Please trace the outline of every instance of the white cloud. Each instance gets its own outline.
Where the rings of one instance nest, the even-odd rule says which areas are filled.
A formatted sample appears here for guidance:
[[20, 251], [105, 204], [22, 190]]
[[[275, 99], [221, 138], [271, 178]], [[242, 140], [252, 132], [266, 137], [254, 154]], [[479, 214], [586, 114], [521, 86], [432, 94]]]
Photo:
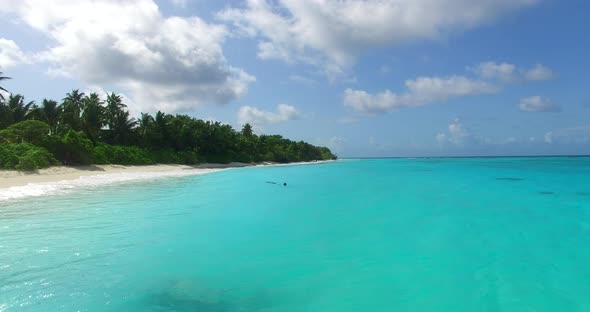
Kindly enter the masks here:
[[448, 127], [449, 137], [449, 141], [454, 144], [458, 145], [462, 143], [464, 139], [467, 135], [467, 133], [463, 127], [462, 126], [459, 119], [455, 119]]
[[540, 64], [536, 64], [536, 66], [528, 70], [524, 73], [524, 76], [527, 80], [532, 81], [541, 81], [553, 79], [555, 75], [554, 74], [552, 70]]
[[551, 144], [553, 141], [553, 132], [550, 131], [545, 134], [544, 139], [546, 143]]
[[453, 98], [474, 95], [495, 93], [499, 90], [494, 86], [488, 83], [482, 81], [474, 80], [461, 76], [451, 76], [447, 77], [420, 77], [414, 80], [406, 80], [405, 85], [407, 89], [405, 93], [397, 94], [388, 90], [375, 94], [371, 94], [362, 90], [353, 90], [349, 88], [344, 91], [344, 104], [356, 111], [366, 113], [381, 113], [405, 107], [414, 107], [447, 100]]
[[414, 80], [407, 80], [405, 84], [411, 94], [413, 94], [419, 100], [426, 102], [449, 99], [447, 98], [466, 96], [480, 94], [494, 93], [498, 91], [496, 87], [490, 84], [460, 76], [452, 76], [448, 77], [420, 77]]
[[454, 145], [461, 146], [469, 135], [465, 128], [462, 125], [458, 118], [452, 121], [448, 126], [447, 132], [442, 132], [438, 133], [435, 137], [436, 140], [439, 145], [443, 145], [448, 142]]
[[362, 90], [353, 90], [349, 88], [344, 91], [344, 104], [356, 111], [368, 113], [386, 112], [393, 109], [404, 106], [403, 101], [400, 96], [388, 90], [374, 95]]
[[8, 68], [24, 63], [28, 63], [29, 61], [28, 57], [24, 54], [20, 48], [14, 41], [4, 38], [0, 38], [0, 69]]
[[256, 125], [260, 125], [278, 123], [296, 119], [301, 115], [295, 107], [290, 105], [284, 104], [279, 104], [277, 107], [277, 112], [264, 111], [254, 107], [248, 106], [243, 106], [239, 109], [238, 114], [238, 123], [241, 125], [248, 123]]
[[540, 81], [553, 79], [555, 76], [551, 69], [541, 64], [537, 64], [532, 68], [528, 69], [524, 68], [518, 68], [516, 65], [508, 63], [498, 63], [490, 61], [486, 62], [483, 62], [474, 67], [468, 67], [467, 69], [485, 79], [496, 79], [505, 82], [532, 81]]
[[229, 8], [219, 13], [218, 18], [234, 25], [239, 32], [250, 37], [259, 38], [258, 55], [261, 59], [279, 59], [289, 62], [299, 62], [321, 66], [330, 77], [341, 76], [354, 64], [357, 57], [365, 51], [375, 47], [394, 46], [418, 40], [438, 40], [451, 32], [460, 32], [488, 23], [498, 17], [519, 9], [537, 4], [538, 0], [447, 0], [443, 1], [423, 0], [373, 0], [361, 1], [283, 0], [275, 2], [264, 0], [248, 0], [244, 8]]
[[590, 143], [590, 125], [583, 125], [581, 126], [575, 126], [563, 128], [547, 132], [545, 135], [545, 142], [551, 144], [551, 143], [568, 144], [586, 144]]
[[39, 54], [39, 60], [52, 64], [49, 72], [73, 77], [92, 85], [115, 85], [131, 96], [145, 110], [152, 111], [160, 109], [170, 112], [189, 112], [201, 105], [212, 103], [225, 104], [245, 94], [249, 84], [256, 79], [245, 72], [228, 64], [223, 54], [222, 45], [228, 34], [223, 26], [208, 23], [197, 17], [164, 17], [153, 0], [81, 0], [77, 1], [61, 0], [52, 1], [38, 0], [28, 0], [18, 1], [0, 0], [0, 13], [16, 17], [32, 28], [46, 35], [51, 41], [51, 47]]
[[467, 68], [477, 74], [481, 77], [487, 79], [496, 79], [507, 82], [515, 81], [516, 66], [512, 64], [506, 63], [484, 62], [473, 68]]
[[549, 99], [538, 96], [532, 96], [525, 98], [521, 99], [519, 105], [519, 109], [524, 112], [560, 112], [560, 107], [551, 102]]

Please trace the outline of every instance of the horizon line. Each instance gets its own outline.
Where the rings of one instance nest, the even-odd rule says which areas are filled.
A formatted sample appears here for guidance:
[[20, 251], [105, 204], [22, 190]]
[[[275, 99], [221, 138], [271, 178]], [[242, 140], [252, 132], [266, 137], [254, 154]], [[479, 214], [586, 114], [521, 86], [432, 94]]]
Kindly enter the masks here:
[[590, 157], [590, 154], [578, 154], [574, 155], [516, 155], [494, 156], [489, 155], [457, 156], [371, 156], [349, 157], [338, 157], [338, 159], [419, 159], [442, 158], [553, 158], [557, 157], [578, 158]]

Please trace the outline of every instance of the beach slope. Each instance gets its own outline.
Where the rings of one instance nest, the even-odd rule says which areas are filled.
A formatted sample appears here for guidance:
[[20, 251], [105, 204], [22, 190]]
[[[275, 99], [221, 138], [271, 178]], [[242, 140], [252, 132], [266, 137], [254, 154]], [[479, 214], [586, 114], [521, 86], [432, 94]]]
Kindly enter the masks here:
[[66, 166], [59, 166], [42, 169], [32, 172], [26, 172], [7, 170], [0, 170], [0, 188], [6, 188], [31, 184], [44, 183], [79, 179], [83, 177], [90, 176], [130, 173], [151, 173], [180, 172], [190, 170], [187, 174], [201, 174], [228, 168], [251, 166], [250, 164], [240, 163], [231, 163], [227, 164], [203, 164], [194, 166], [182, 165], [168, 165], [164, 164], [141, 166], [103, 165], [81, 166], [72, 167]]

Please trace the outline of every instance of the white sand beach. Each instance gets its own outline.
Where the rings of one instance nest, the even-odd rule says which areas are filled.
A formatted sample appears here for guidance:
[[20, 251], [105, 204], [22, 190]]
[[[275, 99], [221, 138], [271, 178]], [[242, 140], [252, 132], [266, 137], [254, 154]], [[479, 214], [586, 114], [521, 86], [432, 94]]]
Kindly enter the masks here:
[[[32, 172], [25, 172], [9, 170], [0, 170], [0, 189], [31, 184], [53, 182], [69, 180], [76, 180], [82, 177], [114, 174], [131, 173], [153, 173], [176, 172], [190, 170], [190, 174], [203, 174], [222, 169], [252, 166], [252, 164], [240, 163], [231, 163], [227, 164], [203, 164], [194, 166], [182, 165], [169, 165], [163, 164], [139, 166], [107, 165], [77, 166], [70, 167], [68, 166], [58, 166], [42, 169]], [[189, 174], [189, 172], [184, 173]]]

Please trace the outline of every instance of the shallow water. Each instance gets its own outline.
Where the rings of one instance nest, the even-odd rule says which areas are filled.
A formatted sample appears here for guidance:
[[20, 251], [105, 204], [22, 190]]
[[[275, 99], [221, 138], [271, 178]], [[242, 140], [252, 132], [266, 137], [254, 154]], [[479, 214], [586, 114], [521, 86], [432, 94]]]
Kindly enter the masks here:
[[[348, 160], [318, 165], [235, 169], [198, 176], [172, 177], [67, 190], [64, 194], [0, 202], [0, 311], [398, 311], [590, 311], [590, 171], [590, 158], [474, 158], [470, 159], [416, 159]], [[287, 182], [288, 186], [270, 184], [266, 181]]]

